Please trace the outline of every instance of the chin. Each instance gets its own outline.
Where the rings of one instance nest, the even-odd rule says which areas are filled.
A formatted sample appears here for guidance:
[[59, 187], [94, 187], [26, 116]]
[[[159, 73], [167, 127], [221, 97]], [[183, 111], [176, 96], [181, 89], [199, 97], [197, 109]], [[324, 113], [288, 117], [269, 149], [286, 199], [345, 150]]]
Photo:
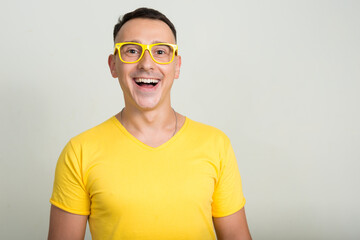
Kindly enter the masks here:
[[150, 110], [155, 109], [158, 105], [159, 107], [159, 101], [138, 101], [137, 104], [140, 109], [146, 110]]

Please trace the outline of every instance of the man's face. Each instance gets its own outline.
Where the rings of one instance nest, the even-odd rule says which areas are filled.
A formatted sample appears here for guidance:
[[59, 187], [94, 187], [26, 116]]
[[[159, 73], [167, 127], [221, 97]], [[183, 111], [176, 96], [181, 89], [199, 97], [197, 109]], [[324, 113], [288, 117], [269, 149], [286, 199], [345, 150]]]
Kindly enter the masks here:
[[[125, 102], [127, 106], [131, 105], [142, 110], [150, 110], [165, 104], [170, 104], [170, 92], [173, 80], [178, 78], [180, 69], [181, 61], [180, 56], [175, 56], [174, 61], [169, 64], [158, 64], [153, 61], [148, 51], [145, 51], [144, 55], [140, 61], [136, 63], [123, 63], [119, 58], [118, 54], [109, 56], [109, 65], [113, 77], [118, 79], [124, 94]], [[159, 20], [145, 19], [138, 18], [130, 20], [123, 25], [116, 37], [115, 43], [126, 42], [136, 42], [144, 44], [163, 43], [170, 43], [175, 44], [175, 38], [171, 30], [166, 23]], [[155, 86], [148, 84], [142, 84], [136, 83], [142, 79], [159, 81]]]

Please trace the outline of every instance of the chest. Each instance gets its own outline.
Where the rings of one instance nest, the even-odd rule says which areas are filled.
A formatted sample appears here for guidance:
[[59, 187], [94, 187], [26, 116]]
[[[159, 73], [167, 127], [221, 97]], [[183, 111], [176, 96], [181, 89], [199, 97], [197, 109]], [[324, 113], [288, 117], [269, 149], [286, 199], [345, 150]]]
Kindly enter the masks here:
[[142, 209], [149, 211], [166, 206], [170, 208], [189, 208], [198, 207], [211, 209], [212, 198], [219, 170], [215, 159], [208, 155], [192, 153], [190, 154], [185, 152], [176, 154], [163, 152], [159, 154], [130, 154], [112, 155], [112, 157], [103, 157], [99, 156], [88, 168], [87, 175], [87, 179], [85, 184], [90, 196], [93, 207], [100, 206], [106, 206], [120, 214], [130, 209]]

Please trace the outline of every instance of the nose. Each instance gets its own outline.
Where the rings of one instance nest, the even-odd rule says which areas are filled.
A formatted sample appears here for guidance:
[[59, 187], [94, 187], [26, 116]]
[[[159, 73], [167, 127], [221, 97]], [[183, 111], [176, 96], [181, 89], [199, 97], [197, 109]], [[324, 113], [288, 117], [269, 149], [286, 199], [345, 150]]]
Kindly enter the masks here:
[[150, 52], [147, 50], [146, 49], [143, 56], [138, 63], [138, 67], [145, 70], [153, 69], [155, 65], [155, 63], [152, 58], [151, 59]]

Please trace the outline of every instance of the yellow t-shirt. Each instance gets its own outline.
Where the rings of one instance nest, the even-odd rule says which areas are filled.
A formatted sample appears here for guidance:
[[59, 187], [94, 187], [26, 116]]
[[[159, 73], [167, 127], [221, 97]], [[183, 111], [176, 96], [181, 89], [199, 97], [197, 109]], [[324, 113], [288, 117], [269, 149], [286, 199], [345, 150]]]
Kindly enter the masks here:
[[241, 209], [245, 203], [242, 191], [241, 182], [236, 160], [229, 139], [220, 130], [191, 120], [187, 118], [182, 128], [169, 141], [158, 147], [152, 148], [139, 141], [126, 130], [114, 116], [103, 123], [71, 139], [62, 152], [57, 164], [53, 191], [50, 203], [73, 214], [89, 215], [89, 222], [92, 239], [139, 239], [143, 240], [150, 239], [216, 239], [213, 227], [212, 217], [220, 217], [229, 215]]

